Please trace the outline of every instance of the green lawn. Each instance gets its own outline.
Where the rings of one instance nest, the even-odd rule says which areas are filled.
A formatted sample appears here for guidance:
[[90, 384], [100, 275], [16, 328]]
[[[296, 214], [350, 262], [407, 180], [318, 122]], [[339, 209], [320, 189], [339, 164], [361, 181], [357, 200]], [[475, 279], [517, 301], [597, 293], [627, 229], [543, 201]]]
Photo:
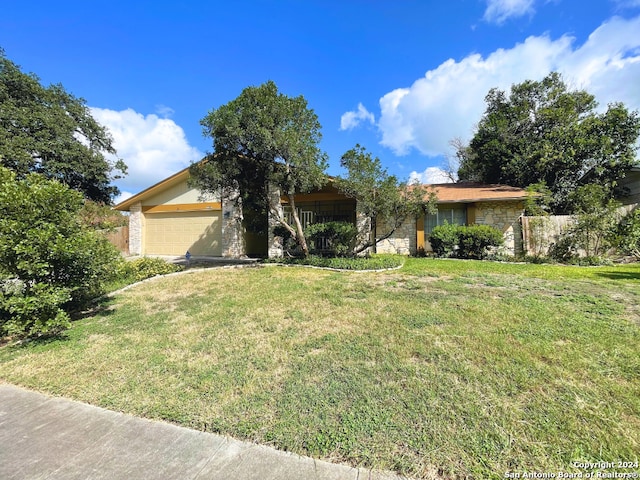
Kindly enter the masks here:
[[76, 322], [65, 338], [0, 349], [0, 380], [150, 418], [163, 419], [200, 430], [223, 433], [306, 455], [361, 466], [392, 470], [421, 479], [437, 473], [446, 478], [505, 478], [505, 472], [587, 472], [571, 467], [573, 461], [635, 461], [640, 455], [640, 266], [574, 267], [410, 258], [401, 271], [354, 273], [272, 266], [242, 269], [215, 269], [155, 280], [127, 290], [105, 304], [102, 310]]

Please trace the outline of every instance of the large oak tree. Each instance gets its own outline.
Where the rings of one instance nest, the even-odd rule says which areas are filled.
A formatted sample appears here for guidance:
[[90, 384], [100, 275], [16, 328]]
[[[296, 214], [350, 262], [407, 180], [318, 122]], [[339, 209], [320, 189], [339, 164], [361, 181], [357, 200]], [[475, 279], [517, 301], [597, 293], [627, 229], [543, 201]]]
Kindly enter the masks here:
[[469, 144], [458, 144], [457, 151], [460, 167], [458, 173], [460, 181], [478, 181], [486, 183], [500, 183], [523, 187], [544, 182], [551, 190], [552, 212], [564, 213], [571, 209], [570, 194], [581, 185], [595, 183], [604, 186], [612, 196], [618, 181], [636, 161], [637, 143], [640, 133], [640, 120], [637, 112], [631, 112], [621, 103], [610, 104], [605, 112], [599, 114], [594, 96], [582, 90], [570, 90], [558, 73], [551, 73], [541, 81], [528, 81], [512, 86], [509, 94], [493, 88], [486, 97], [487, 108], [477, 127], [475, 134]]
[[[290, 97], [279, 92], [273, 80], [258, 86], [246, 87], [237, 98], [211, 111], [201, 121], [205, 135], [213, 138], [213, 153], [203, 161], [193, 165], [191, 171], [193, 182], [204, 193], [216, 194], [221, 191], [223, 196], [237, 204], [239, 212], [251, 200], [251, 210], [264, 210], [289, 232], [298, 245], [303, 255], [308, 255], [309, 251], [301, 222], [296, 209], [296, 195], [320, 188], [326, 181], [325, 171], [327, 167], [326, 154], [320, 150], [321, 127], [316, 115], [303, 96]], [[291, 220], [280, 214], [280, 196], [272, 194], [271, 189], [276, 189], [287, 198], [291, 213]], [[240, 217], [236, 220], [240, 222], [244, 219]]]
[[126, 172], [126, 167], [120, 159], [112, 163], [107, 157], [116, 153], [110, 136], [106, 129], [93, 118], [84, 100], [69, 94], [60, 83], [44, 87], [36, 75], [23, 73], [18, 66], [8, 59], [0, 48], [0, 164], [16, 173], [19, 178], [23, 178], [29, 173], [39, 173], [50, 179], [55, 179], [80, 192], [88, 199], [108, 204], [120, 192], [110, 182]]

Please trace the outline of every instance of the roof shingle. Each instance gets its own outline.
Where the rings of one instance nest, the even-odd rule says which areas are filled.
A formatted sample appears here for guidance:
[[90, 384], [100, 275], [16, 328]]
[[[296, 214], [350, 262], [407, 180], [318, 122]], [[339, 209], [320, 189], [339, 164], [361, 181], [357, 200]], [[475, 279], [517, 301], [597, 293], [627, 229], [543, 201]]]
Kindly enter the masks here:
[[459, 183], [450, 183], [446, 184], [432, 184], [427, 186], [436, 192], [438, 203], [467, 203], [479, 201], [489, 201], [524, 200], [529, 195], [527, 191], [521, 188], [495, 184]]

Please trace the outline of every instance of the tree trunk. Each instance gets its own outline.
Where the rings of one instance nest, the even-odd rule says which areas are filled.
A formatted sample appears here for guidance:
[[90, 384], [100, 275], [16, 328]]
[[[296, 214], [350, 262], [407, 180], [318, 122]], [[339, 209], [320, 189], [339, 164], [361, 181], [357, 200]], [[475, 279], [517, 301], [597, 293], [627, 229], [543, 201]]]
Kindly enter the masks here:
[[296, 239], [302, 250], [304, 257], [309, 257], [309, 251], [308, 247], [304, 233], [303, 228], [298, 215], [295, 203], [295, 194], [288, 194], [289, 203], [292, 211], [292, 216], [294, 220], [296, 231]]

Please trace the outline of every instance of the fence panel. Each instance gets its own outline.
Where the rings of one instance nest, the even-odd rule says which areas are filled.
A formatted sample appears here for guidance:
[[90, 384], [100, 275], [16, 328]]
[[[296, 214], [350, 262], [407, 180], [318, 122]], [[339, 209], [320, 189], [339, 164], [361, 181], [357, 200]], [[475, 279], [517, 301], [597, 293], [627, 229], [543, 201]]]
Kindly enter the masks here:
[[523, 241], [523, 248], [526, 255], [539, 256], [546, 256], [551, 245], [557, 242], [562, 233], [568, 229], [574, 221], [573, 217], [569, 215], [558, 215], [554, 216], [521, 216]]
[[122, 252], [127, 255], [129, 255], [129, 226], [121, 226], [123, 227], [118, 227], [114, 230], [109, 232], [103, 232], [108, 241], [114, 245]]

